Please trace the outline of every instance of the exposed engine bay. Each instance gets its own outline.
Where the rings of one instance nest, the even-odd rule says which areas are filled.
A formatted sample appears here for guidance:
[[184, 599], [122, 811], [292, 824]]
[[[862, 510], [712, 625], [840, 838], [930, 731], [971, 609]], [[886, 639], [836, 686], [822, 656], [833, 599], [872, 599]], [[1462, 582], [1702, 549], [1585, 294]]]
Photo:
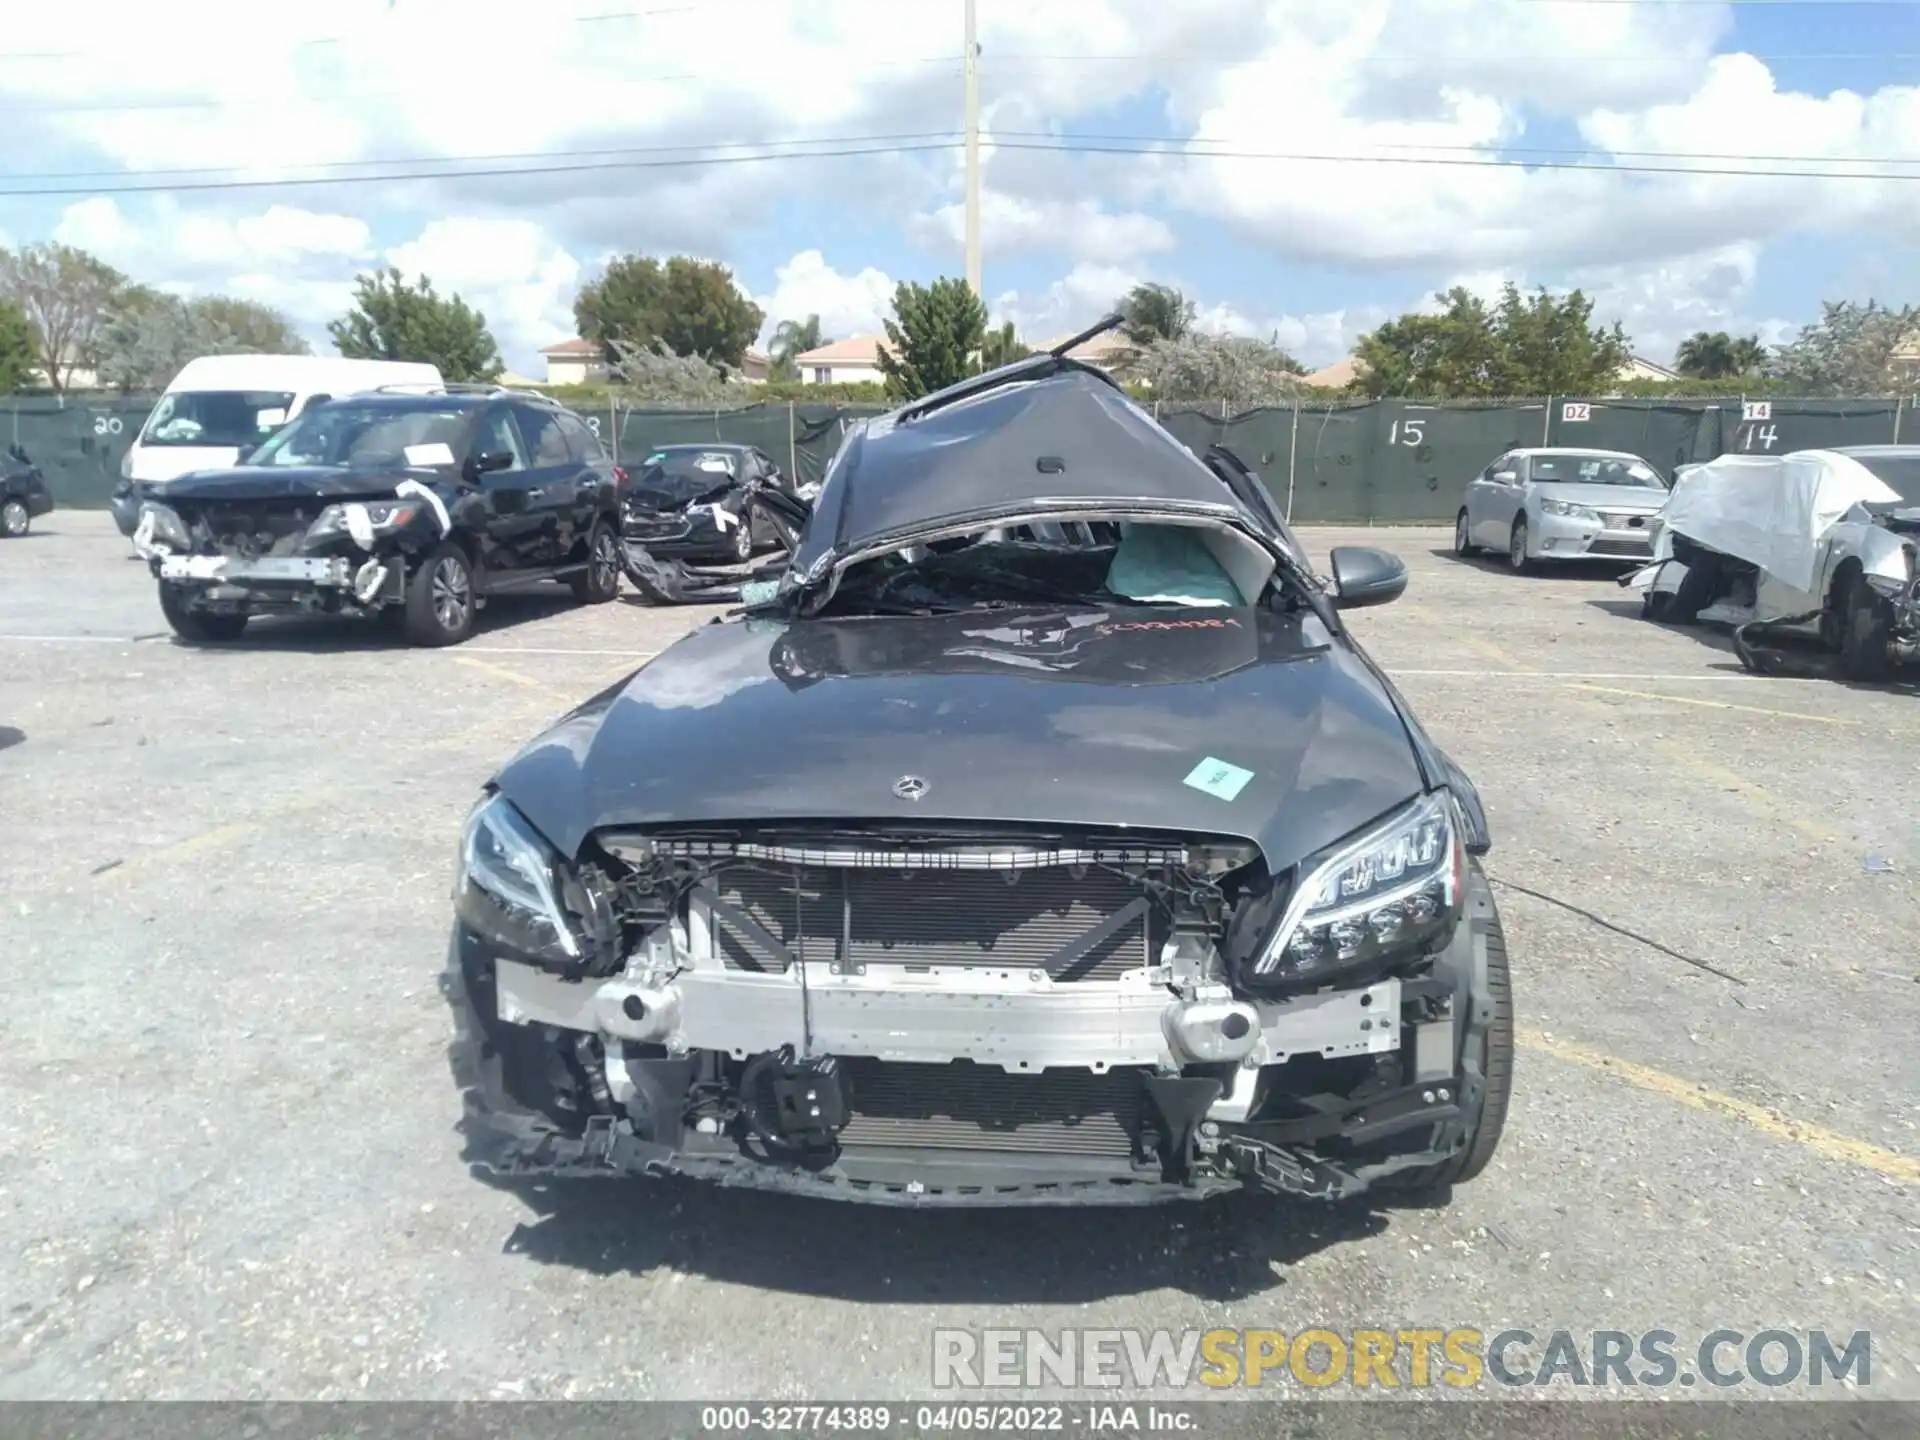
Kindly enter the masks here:
[[132, 542], [159, 580], [192, 589], [196, 605], [209, 611], [358, 613], [404, 601], [407, 551], [447, 533], [450, 523], [441, 499], [421, 483], [404, 481], [377, 497], [336, 500], [309, 498], [291, 501], [145, 502]]
[[477, 884], [461, 885], [456, 967], [512, 1094], [542, 1094], [541, 1123], [604, 1164], [713, 1172], [739, 1183], [772, 1183], [787, 1174], [919, 1200], [932, 1177], [950, 1176], [956, 1202], [982, 1191], [1129, 1189], [1160, 1200], [1249, 1183], [1328, 1198], [1360, 1189], [1369, 1175], [1415, 1168], [1376, 1143], [1423, 1129], [1435, 1137], [1416, 1163], [1442, 1161], [1457, 1142], [1456, 1054], [1472, 1001], [1431, 952], [1416, 952], [1345, 990], [1279, 986], [1263, 994], [1235, 982], [1254, 926], [1285, 899], [1251, 845], [1119, 835], [957, 835], [785, 830], [602, 835], [597, 856], [562, 882], [575, 939], [536, 929]]

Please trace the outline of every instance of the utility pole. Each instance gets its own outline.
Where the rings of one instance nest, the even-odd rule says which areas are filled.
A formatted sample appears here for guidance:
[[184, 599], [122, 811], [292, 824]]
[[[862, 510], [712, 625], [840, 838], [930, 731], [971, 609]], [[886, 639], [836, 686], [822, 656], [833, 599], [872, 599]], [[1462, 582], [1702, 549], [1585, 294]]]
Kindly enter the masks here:
[[964, 0], [965, 58], [965, 169], [966, 175], [965, 226], [966, 276], [969, 285], [976, 297], [982, 297], [982, 265], [980, 231], [979, 91], [978, 62], [979, 49], [976, 36], [976, 0]]

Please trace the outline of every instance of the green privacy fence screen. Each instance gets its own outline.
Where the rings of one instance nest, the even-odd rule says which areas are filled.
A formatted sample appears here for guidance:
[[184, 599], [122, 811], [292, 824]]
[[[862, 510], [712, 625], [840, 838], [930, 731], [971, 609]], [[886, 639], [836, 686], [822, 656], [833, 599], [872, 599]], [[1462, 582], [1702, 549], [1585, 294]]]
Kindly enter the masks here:
[[[1154, 406], [1160, 422], [1196, 453], [1223, 442], [1257, 473], [1295, 523], [1407, 523], [1451, 521], [1467, 481], [1507, 448], [1547, 444], [1624, 450], [1666, 469], [1732, 452], [1761, 454], [1824, 446], [1920, 441], [1920, 421], [1911, 398], [1770, 401], [1552, 398], [1489, 403], [1384, 401], [1268, 407], [1227, 414], [1221, 406]], [[616, 406], [586, 415], [598, 433], [614, 439], [620, 461], [632, 466], [661, 444], [713, 442], [753, 444], [801, 480], [819, 480], [852, 421], [882, 413], [884, 407], [778, 402], [720, 411]], [[120, 460], [155, 399], [151, 396], [0, 398], [0, 439], [21, 445], [42, 468], [60, 506], [102, 507], [118, 479]]]

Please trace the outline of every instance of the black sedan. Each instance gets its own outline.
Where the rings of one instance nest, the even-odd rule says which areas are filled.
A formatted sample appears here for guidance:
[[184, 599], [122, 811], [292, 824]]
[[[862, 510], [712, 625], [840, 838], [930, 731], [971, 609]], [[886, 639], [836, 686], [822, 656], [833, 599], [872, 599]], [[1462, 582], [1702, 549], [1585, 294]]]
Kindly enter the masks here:
[[18, 538], [28, 534], [33, 519], [46, 515], [54, 509], [53, 497], [41, 473], [22, 448], [16, 444], [10, 447], [0, 465], [0, 538]]
[[785, 570], [742, 589], [743, 609], [700, 628], [558, 721], [495, 775], [468, 818], [460, 849], [448, 974], [470, 1162], [505, 1174], [679, 1174], [782, 1192], [913, 1206], [1154, 1203], [1247, 1189], [1332, 1200], [1384, 1185], [1439, 1189], [1480, 1173], [1497, 1148], [1508, 1103], [1513, 1039], [1505, 939], [1479, 858], [1492, 844], [1478, 794], [1348, 632], [1341, 611], [1398, 597], [1406, 570], [1381, 550], [1337, 548], [1321, 578], [1251, 473], [1224, 449], [1197, 460], [1101, 373], [1055, 353], [1027, 359], [869, 422], [841, 447]]
[[785, 483], [776, 465], [763, 453], [748, 445], [662, 445], [649, 453], [633, 475], [625, 503], [623, 538], [655, 557], [743, 564], [780, 541], [779, 533], [750, 500], [760, 488], [784, 489]]

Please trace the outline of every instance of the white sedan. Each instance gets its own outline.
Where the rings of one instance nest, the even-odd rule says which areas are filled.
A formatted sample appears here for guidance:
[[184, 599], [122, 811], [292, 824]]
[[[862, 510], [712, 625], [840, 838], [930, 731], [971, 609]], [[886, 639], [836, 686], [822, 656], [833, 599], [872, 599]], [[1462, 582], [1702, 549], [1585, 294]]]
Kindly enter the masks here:
[[1506, 554], [1512, 569], [1522, 572], [1539, 560], [1602, 558], [1626, 561], [1650, 559], [1652, 552], [1652, 519], [1668, 499], [1668, 483], [1641, 457], [1623, 452], [1558, 448], [1509, 450], [1470, 482], [1456, 520], [1454, 551], [1464, 557], [1486, 549]]

